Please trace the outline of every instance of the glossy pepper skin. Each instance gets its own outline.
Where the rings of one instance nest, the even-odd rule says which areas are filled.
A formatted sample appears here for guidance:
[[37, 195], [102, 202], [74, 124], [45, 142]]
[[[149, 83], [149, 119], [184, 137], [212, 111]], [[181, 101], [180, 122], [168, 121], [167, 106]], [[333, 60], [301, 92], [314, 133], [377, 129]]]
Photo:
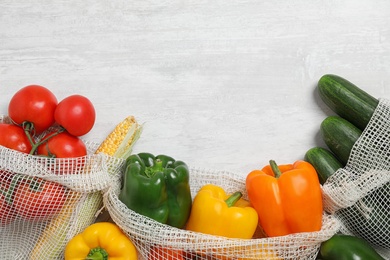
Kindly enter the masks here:
[[65, 247], [64, 258], [66, 260], [78, 260], [82, 259], [105, 260], [137, 260], [137, 252], [135, 247], [131, 240], [123, 233], [117, 225], [109, 222], [99, 222], [93, 224], [88, 227], [81, 233], [72, 238]]
[[275, 162], [271, 160], [269, 165], [265, 166], [262, 170], [254, 170], [247, 175], [246, 184], [249, 199], [259, 216], [259, 223], [265, 232], [269, 237], [282, 236], [294, 233], [319, 231], [322, 226], [322, 219], [323, 209], [321, 189], [317, 173], [313, 166], [307, 162], [299, 160], [292, 164], [288, 164], [277, 166]]
[[320, 258], [323, 260], [384, 260], [384, 258], [380, 256], [368, 242], [361, 238], [353, 236], [341, 234], [336, 234], [326, 241], [321, 244], [320, 251]]
[[126, 168], [123, 180], [123, 186], [119, 195], [119, 199], [129, 208], [138, 213], [153, 219], [161, 223], [170, 225], [174, 227], [181, 228], [185, 226], [191, 210], [192, 202], [189, 181], [189, 169], [185, 163], [166, 155], [161, 155], [155, 156], [149, 153], [140, 153], [129, 156], [126, 160]]
[[222, 187], [209, 184], [202, 187], [194, 198], [191, 213], [186, 226], [187, 230], [208, 234], [222, 236], [232, 238], [239, 238], [248, 239], [252, 238], [257, 227], [258, 221], [258, 216], [254, 208], [252, 208], [249, 202], [241, 198], [242, 195], [239, 191], [231, 195], [226, 194]]

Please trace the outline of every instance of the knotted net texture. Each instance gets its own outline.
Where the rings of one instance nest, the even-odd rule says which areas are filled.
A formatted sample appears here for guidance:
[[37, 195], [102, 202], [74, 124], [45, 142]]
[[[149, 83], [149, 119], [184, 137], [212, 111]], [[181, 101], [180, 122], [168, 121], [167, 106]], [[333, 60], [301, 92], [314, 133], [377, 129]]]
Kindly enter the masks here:
[[[98, 144], [85, 141], [88, 152], [87, 156], [76, 158], [63, 158], [53, 159], [25, 154], [0, 146], [0, 259], [4, 260], [25, 259], [39, 260], [48, 259], [63, 259], [63, 251], [68, 241], [95, 221], [97, 213], [102, 208], [102, 193], [114, 182], [118, 182], [124, 161], [100, 154], [94, 154]], [[6, 117], [0, 117], [0, 123], [8, 122]]]
[[385, 258], [390, 259], [390, 150], [390, 101], [385, 99], [381, 99], [368, 125], [352, 149], [347, 165], [332, 175], [323, 186], [325, 208], [327, 212], [334, 213], [341, 223], [341, 232], [348, 234], [352, 234], [363, 238], [372, 244]]
[[[166, 259], [232, 259], [265, 259], [269, 260], [278, 259], [315, 259], [322, 241], [329, 239], [339, 228], [338, 222], [332, 216], [324, 214], [322, 230], [318, 232], [303, 233], [273, 238], [262, 238], [261, 230], [256, 231], [255, 238], [246, 240], [232, 239], [183, 230], [159, 223], [149, 218], [143, 216], [127, 208], [117, 197], [121, 188], [117, 185], [112, 187], [104, 194], [103, 201], [114, 222], [129, 236], [139, 251], [139, 259], [157, 260]], [[197, 169], [190, 169], [190, 186], [193, 199], [201, 187], [206, 184], [212, 184], [220, 186], [229, 194], [240, 190], [243, 194], [243, 198], [247, 199], [245, 184], [245, 178], [239, 175], [228, 172], [219, 172]], [[215, 220], [210, 218], [210, 226]]]

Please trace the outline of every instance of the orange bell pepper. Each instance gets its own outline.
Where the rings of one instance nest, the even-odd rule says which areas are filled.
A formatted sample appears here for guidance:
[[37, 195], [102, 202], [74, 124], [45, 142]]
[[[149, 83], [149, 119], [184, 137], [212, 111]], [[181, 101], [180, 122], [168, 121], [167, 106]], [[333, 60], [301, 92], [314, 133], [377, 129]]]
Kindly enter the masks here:
[[278, 166], [275, 162], [271, 160], [269, 165], [265, 166], [262, 170], [254, 170], [247, 175], [246, 184], [249, 199], [252, 205], [257, 211], [259, 218], [259, 223], [268, 237], [288, 235], [294, 233], [319, 231], [322, 226], [322, 219], [323, 209], [321, 189], [320, 183], [315, 169], [310, 163], [303, 161], [297, 161], [293, 164], [282, 165]]

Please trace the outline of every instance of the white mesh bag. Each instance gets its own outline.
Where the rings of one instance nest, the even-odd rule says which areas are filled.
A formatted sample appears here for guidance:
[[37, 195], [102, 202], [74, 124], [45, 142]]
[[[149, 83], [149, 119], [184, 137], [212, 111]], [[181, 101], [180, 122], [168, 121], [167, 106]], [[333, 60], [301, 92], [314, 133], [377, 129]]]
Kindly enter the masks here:
[[[117, 182], [125, 161], [101, 154], [93, 154], [98, 146], [94, 143], [85, 141], [88, 152], [87, 156], [76, 158], [62, 159], [53, 159], [25, 154], [0, 146], [0, 259], [4, 260], [25, 259], [39, 260], [48, 259], [63, 259], [63, 250], [70, 239], [95, 221], [97, 213], [102, 208], [102, 192], [107, 189], [113, 182]], [[7, 117], [1, 117], [0, 122], [7, 122]]]
[[324, 204], [326, 211], [335, 215], [341, 222], [341, 232], [358, 236], [363, 238], [376, 248], [379, 253], [383, 255], [386, 259], [390, 259], [390, 149], [390, 100], [380, 99], [377, 107], [370, 121], [360, 137], [353, 147], [348, 161], [345, 167], [340, 169], [329, 178], [323, 186]]
[[[104, 194], [103, 201], [114, 222], [124, 231], [137, 247], [140, 259], [156, 260], [167, 259], [233, 259], [265, 259], [269, 260], [278, 259], [315, 259], [321, 243], [336, 233], [339, 227], [337, 220], [329, 215], [324, 214], [323, 225], [321, 231], [296, 234], [281, 237], [269, 238], [260, 238], [262, 233], [259, 229], [255, 237], [259, 239], [232, 239], [183, 230], [159, 223], [147, 217], [141, 215], [127, 208], [117, 197], [121, 188], [117, 185], [112, 187]], [[244, 176], [228, 172], [220, 172], [196, 169], [190, 169], [190, 182], [191, 192], [193, 197], [204, 184], [212, 184], [220, 186], [229, 194], [240, 190], [243, 194], [243, 198], [247, 199]], [[177, 252], [185, 252], [184, 257]], [[164, 248], [161, 250], [154, 250], [154, 248]], [[211, 219], [210, 224], [215, 221]]]

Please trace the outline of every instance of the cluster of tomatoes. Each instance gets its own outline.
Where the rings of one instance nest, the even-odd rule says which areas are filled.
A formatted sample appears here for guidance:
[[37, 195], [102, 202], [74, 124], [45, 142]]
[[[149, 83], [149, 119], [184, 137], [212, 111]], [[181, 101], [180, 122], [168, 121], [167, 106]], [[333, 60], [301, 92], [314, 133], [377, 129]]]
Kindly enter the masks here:
[[42, 86], [36, 85], [30, 85], [21, 89], [13, 95], [9, 103], [8, 110], [8, 115], [13, 124], [0, 124], [0, 145], [22, 152], [27, 153], [55, 157], [60, 158], [77, 157], [86, 155], [86, 147], [79, 137], [88, 133], [93, 127], [95, 120], [95, 110], [91, 101], [87, 98], [81, 95], [72, 95], [65, 98], [58, 103], [56, 96], [48, 89]]
[[[88, 133], [92, 128], [95, 122], [95, 110], [91, 100], [81, 95], [71, 95], [58, 102], [56, 96], [47, 88], [37, 85], [30, 85], [22, 88], [13, 95], [8, 106], [8, 113], [9, 123], [0, 123], [0, 145], [19, 152], [34, 155], [38, 158], [83, 158], [87, 153], [87, 147], [80, 137]], [[44, 180], [43, 179], [15, 173], [0, 168], [0, 226], [11, 223], [18, 216], [33, 221], [52, 216], [59, 213], [66, 200], [67, 188], [58, 183]], [[62, 172], [70, 172], [69, 168]]]

